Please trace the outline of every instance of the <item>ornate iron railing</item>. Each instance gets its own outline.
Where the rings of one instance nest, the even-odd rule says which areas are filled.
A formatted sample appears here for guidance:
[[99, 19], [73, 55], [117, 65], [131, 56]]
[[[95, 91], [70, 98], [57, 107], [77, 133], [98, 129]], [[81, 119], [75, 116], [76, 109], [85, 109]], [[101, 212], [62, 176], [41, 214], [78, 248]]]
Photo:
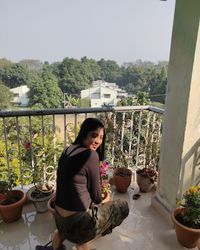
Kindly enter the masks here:
[[39, 110], [11, 111], [0, 112], [0, 179], [7, 180], [21, 186], [42, 180], [40, 181], [48, 180], [55, 177], [55, 173], [58, 158], [63, 148], [71, 143], [75, 138], [82, 122], [87, 117], [97, 117], [103, 120], [105, 124], [107, 133], [106, 154], [106, 159], [115, 166], [123, 166], [125, 165], [134, 169], [146, 165], [154, 165], [158, 166], [161, 134], [162, 126], [161, 126], [163, 110], [161, 109], [149, 106], [131, 106], [127, 107], [82, 108]]

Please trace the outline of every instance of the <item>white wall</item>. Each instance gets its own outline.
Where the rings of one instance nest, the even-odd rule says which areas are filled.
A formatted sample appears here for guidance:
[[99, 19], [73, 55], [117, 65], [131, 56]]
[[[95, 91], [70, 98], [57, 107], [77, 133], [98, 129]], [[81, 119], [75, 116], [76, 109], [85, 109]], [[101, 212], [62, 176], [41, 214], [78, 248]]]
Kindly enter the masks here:
[[12, 101], [12, 102], [17, 104], [21, 106], [27, 106], [28, 104], [28, 100], [29, 102], [27, 95], [29, 91], [29, 88], [25, 85], [22, 86], [10, 89], [10, 90], [14, 95], [18, 95], [14, 97]]
[[176, 199], [181, 197], [182, 193], [191, 185], [195, 185], [196, 178], [200, 174], [197, 162], [197, 156], [199, 152], [200, 142], [200, 69], [200, 26], [199, 22], [200, 18], [200, 0], [177, 0], [176, 4], [170, 58], [168, 76], [168, 82], [165, 114], [163, 122], [163, 131], [161, 147], [159, 173], [159, 183], [157, 196], [163, 204], [170, 209], [176, 206]]
[[[84, 90], [81, 91], [81, 98], [90, 98], [91, 100], [91, 107], [100, 107], [105, 104], [111, 104], [115, 105], [116, 104], [118, 100], [117, 99], [117, 90], [114, 90], [107, 87], [95, 87], [91, 88]], [[105, 95], [109, 95], [109, 97], [107, 99]]]
[[91, 98], [99, 99], [100, 97], [100, 87], [95, 87], [91, 88], [84, 90], [81, 91], [81, 99], [86, 98], [88, 98], [93, 99]]

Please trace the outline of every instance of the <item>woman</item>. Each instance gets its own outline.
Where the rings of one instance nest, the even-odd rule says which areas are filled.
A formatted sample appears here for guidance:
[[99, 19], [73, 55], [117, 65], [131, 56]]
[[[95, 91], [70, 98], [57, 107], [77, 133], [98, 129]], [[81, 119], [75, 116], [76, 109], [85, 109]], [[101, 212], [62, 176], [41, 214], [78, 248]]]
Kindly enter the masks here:
[[57, 183], [55, 207], [55, 219], [58, 230], [55, 231], [53, 235], [52, 246], [47, 246], [43, 247], [39, 246], [35, 249], [64, 249], [62, 242], [66, 239], [76, 244], [77, 250], [90, 250], [89, 242], [96, 237], [105, 235], [112, 232], [112, 229], [120, 224], [128, 215], [129, 211], [127, 202], [118, 200], [102, 204], [102, 197], [100, 185], [100, 178], [99, 161], [103, 160], [104, 156], [105, 134], [104, 126], [101, 121], [95, 118], [87, 118], [82, 124], [78, 135], [73, 144], [64, 150], [59, 160], [57, 175]]

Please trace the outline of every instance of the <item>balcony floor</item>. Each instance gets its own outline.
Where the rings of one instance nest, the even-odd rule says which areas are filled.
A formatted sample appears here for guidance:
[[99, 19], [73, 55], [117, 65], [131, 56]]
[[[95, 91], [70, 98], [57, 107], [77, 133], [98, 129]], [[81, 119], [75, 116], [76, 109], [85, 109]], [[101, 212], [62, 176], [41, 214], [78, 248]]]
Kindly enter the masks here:
[[[133, 184], [131, 189], [130, 187], [126, 194], [120, 194], [114, 191], [112, 194], [112, 199], [120, 198], [128, 201], [130, 210], [129, 216], [124, 221], [121, 225], [113, 230], [112, 234], [108, 235], [93, 242], [92, 247], [98, 250], [162, 250], [179, 250], [186, 249], [177, 242], [175, 232], [171, 225], [165, 221], [160, 214], [157, 213], [154, 208], [150, 206], [153, 193], [141, 193], [141, 197], [137, 200], [132, 199], [133, 194], [137, 191], [137, 186]], [[3, 222], [0, 223], [0, 250], [34, 250], [36, 245], [40, 244], [44, 244], [50, 240], [50, 234], [55, 230], [55, 224], [52, 216], [49, 212], [41, 214], [36, 213], [32, 205], [27, 205], [24, 209], [23, 217], [18, 222], [7, 224]], [[65, 240], [66, 249], [75, 249], [73, 244]], [[197, 250], [198, 248], [193, 249]]]

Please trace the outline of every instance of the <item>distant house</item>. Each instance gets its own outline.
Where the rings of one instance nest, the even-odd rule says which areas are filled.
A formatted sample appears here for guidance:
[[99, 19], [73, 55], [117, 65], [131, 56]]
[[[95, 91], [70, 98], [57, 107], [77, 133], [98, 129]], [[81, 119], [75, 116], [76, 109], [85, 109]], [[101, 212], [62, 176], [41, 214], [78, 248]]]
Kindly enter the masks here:
[[28, 89], [27, 85], [23, 85], [15, 88], [10, 89], [10, 90], [13, 94], [14, 96], [12, 101], [11, 102], [15, 105], [23, 107], [28, 106], [29, 99], [28, 99], [27, 95], [29, 91], [29, 87]]
[[81, 99], [85, 98], [89, 98], [91, 101], [91, 107], [101, 107], [105, 105], [115, 106], [119, 100], [123, 98], [128, 96], [127, 92], [119, 88], [119, 86], [115, 83], [110, 83], [100, 80], [96, 81], [95, 80], [92, 84], [92, 87], [81, 91]]

